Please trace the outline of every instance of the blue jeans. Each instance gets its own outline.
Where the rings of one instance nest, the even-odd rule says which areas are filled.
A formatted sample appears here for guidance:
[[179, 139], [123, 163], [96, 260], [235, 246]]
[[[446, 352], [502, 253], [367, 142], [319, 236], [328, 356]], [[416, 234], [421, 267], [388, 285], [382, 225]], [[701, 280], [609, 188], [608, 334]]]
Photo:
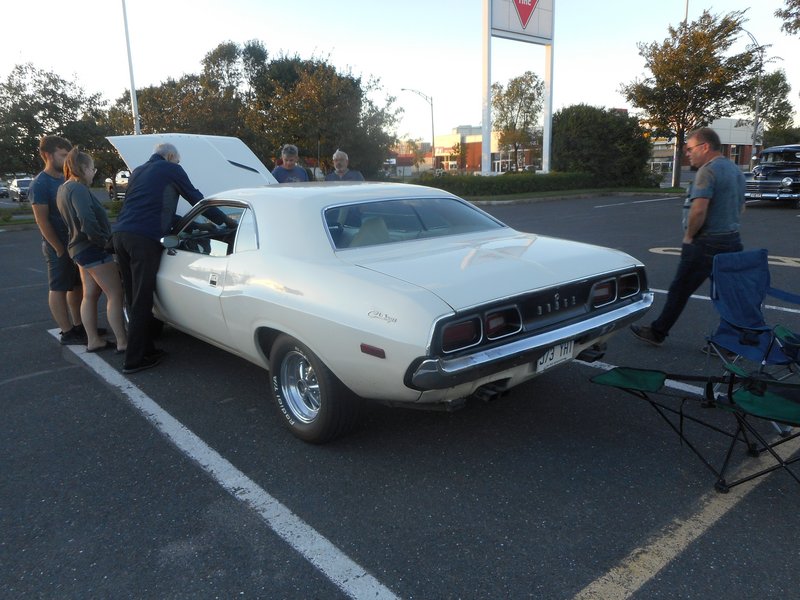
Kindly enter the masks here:
[[694, 238], [691, 244], [682, 244], [681, 257], [676, 274], [669, 288], [666, 303], [660, 315], [651, 323], [651, 329], [661, 339], [666, 337], [685, 307], [690, 297], [712, 273], [713, 261], [714, 256], [721, 253], [742, 251], [743, 248], [738, 231], [733, 233], [700, 235]]

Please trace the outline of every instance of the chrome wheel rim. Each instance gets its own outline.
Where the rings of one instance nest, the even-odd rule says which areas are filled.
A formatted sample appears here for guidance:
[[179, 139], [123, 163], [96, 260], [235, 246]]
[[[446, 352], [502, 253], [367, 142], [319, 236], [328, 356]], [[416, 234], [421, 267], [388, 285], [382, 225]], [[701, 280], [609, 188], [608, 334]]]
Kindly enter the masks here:
[[284, 398], [295, 417], [305, 423], [311, 422], [317, 417], [321, 404], [321, 392], [314, 368], [303, 354], [295, 350], [288, 353], [281, 364], [281, 387]]

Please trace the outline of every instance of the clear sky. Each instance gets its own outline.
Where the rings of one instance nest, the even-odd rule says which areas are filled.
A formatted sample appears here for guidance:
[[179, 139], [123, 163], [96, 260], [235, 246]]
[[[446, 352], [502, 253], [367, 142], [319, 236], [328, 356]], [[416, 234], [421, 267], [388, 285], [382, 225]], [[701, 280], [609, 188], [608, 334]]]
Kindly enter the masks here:
[[[138, 88], [200, 71], [202, 57], [222, 41], [261, 40], [272, 57], [283, 54], [325, 58], [340, 70], [380, 78], [384, 93], [395, 96], [405, 112], [396, 129], [399, 136], [430, 139], [430, 107], [423, 99], [400, 88], [414, 88], [433, 98], [435, 134], [446, 134], [459, 125], [480, 125], [482, 116], [482, 0], [405, 0], [397, 3], [378, 0], [303, 0], [296, 2], [269, 0], [126, 0], [135, 82]], [[608, 107], [628, 107], [618, 91], [621, 85], [646, 74], [636, 43], [661, 41], [668, 36], [667, 26], [681, 23], [688, 4], [686, 0], [555, 0], [554, 110], [577, 103]], [[77, 81], [89, 92], [99, 92], [110, 101], [128, 92], [129, 78], [121, 0], [81, 0], [71, 3], [53, 0], [5, 2], [2, 12], [4, 26], [0, 38], [0, 78], [5, 80], [14, 64], [26, 62]], [[772, 15], [784, 0], [715, 0], [688, 0], [689, 19], [696, 19], [705, 8], [716, 14], [749, 8], [745, 25], [761, 45], [772, 44], [766, 55], [779, 58], [767, 70], [782, 67], [792, 88], [791, 99], [796, 108], [800, 105], [800, 62], [795, 58], [800, 50], [800, 36], [788, 36], [780, 31], [781, 22]], [[544, 77], [544, 49], [539, 46], [492, 38], [491, 80], [503, 83], [529, 69]], [[749, 40], [743, 35], [739, 48], [744, 49]]]

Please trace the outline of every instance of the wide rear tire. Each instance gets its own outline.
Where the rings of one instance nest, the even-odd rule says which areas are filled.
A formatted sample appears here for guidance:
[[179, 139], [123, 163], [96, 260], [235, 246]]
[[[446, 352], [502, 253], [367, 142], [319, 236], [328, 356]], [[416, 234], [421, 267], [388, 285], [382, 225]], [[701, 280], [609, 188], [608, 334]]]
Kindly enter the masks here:
[[303, 344], [287, 335], [281, 335], [275, 342], [270, 355], [270, 371], [272, 394], [284, 423], [295, 436], [307, 442], [319, 444], [330, 441], [349, 432], [359, 423], [362, 412], [362, 400], [343, 385], [314, 353]]

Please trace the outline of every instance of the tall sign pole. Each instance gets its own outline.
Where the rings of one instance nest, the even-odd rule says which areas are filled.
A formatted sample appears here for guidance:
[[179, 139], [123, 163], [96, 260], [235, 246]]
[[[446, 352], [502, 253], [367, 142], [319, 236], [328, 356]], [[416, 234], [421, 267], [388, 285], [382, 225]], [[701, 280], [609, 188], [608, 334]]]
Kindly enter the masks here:
[[141, 135], [137, 98], [133, 72], [132, 60], [129, 36], [126, 6], [125, 0], [122, 0], [122, 7], [126, 42], [128, 59], [130, 82], [130, 92], [132, 113], [134, 122], [134, 135]]
[[543, 172], [549, 172], [550, 167], [552, 114], [553, 64], [554, 0], [484, 0], [484, 73], [485, 77], [483, 127], [482, 172], [489, 173], [491, 164], [490, 145], [491, 141], [491, 99], [490, 62], [491, 54], [489, 49], [491, 36], [542, 45], [546, 48], [544, 113], [543, 134]]
[[483, 78], [484, 84], [482, 102], [482, 138], [481, 173], [486, 174], [491, 173], [491, 140], [492, 134], [491, 111], [491, 6], [492, 0], [484, 0], [483, 5]]

